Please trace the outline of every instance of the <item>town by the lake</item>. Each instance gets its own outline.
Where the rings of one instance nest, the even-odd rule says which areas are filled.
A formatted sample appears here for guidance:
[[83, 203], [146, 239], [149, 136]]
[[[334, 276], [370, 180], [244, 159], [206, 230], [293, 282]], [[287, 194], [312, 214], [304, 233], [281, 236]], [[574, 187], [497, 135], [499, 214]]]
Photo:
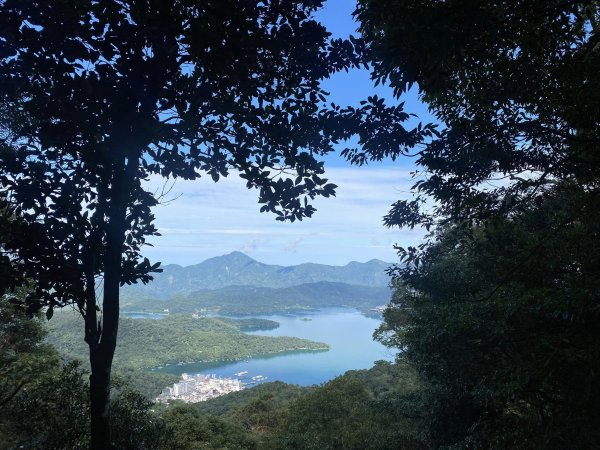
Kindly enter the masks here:
[[[170, 400], [181, 400], [188, 403], [194, 403], [204, 401], [244, 389], [245, 383], [241, 380], [237, 378], [224, 378], [218, 377], [214, 374], [210, 375], [196, 374], [192, 375], [183, 373], [179, 382], [172, 385], [172, 387], [166, 387], [156, 399], [157, 402], [166, 402]], [[263, 381], [266, 377], [259, 375], [252, 378], [249, 384], [255, 384], [259, 381]], [[235, 375], [242, 377], [248, 372], [240, 372]]]

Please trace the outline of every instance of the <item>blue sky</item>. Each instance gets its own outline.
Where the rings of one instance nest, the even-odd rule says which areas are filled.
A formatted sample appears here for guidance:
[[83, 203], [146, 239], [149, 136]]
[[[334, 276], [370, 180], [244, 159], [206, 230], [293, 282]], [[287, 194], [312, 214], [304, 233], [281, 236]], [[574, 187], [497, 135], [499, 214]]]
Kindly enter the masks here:
[[[272, 214], [260, 214], [256, 191], [247, 191], [243, 181], [233, 174], [215, 184], [208, 178], [192, 181], [176, 180], [170, 194], [172, 201], [155, 209], [157, 227], [162, 235], [151, 240], [153, 247], [147, 247], [145, 254], [155, 261], [185, 265], [196, 264], [208, 258], [239, 250], [262, 262], [273, 264], [289, 265], [307, 262], [342, 265], [352, 261], [365, 261], [376, 258], [391, 262], [397, 261], [393, 244], [406, 245], [418, 243], [424, 233], [420, 230], [386, 229], [382, 223], [382, 218], [394, 201], [410, 196], [412, 161], [409, 157], [394, 163], [388, 162], [360, 167], [351, 166], [336, 154], [326, 157], [326, 173], [328, 178], [338, 186], [336, 198], [318, 199], [313, 204], [318, 209], [313, 217], [297, 223], [279, 223]], [[366, 70], [354, 70], [347, 73], [340, 73], [324, 83], [324, 88], [331, 93], [330, 100], [340, 105], [357, 105], [360, 100], [375, 94], [384, 97], [391, 103], [399, 102], [392, 97], [391, 89], [381, 85], [375, 88]], [[355, 2], [348, 0], [328, 0], [316, 18], [325, 24], [334, 37], [346, 37], [356, 32], [356, 25], [351, 15]], [[423, 122], [431, 118], [413, 90], [402, 97], [407, 111], [416, 113]], [[160, 189], [165, 181], [157, 177], [151, 179], [148, 185], [150, 189]]]

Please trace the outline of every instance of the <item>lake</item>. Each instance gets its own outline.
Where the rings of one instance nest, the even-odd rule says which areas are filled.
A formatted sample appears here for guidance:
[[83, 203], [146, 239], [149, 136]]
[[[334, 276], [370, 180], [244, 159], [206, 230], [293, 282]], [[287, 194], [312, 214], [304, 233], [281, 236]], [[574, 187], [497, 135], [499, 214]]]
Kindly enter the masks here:
[[298, 315], [272, 315], [256, 317], [277, 321], [281, 324], [278, 329], [252, 332], [247, 334], [270, 336], [293, 336], [327, 343], [330, 347], [329, 351], [300, 353], [296, 352], [251, 358], [243, 361], [225, 363], [221, 362], [173, 365], [162, 368], [161, 372], [178, 374], [189, 373], [215, 374], [220, 377], [236, 377], [235, 373], [248, 372], [239, 378], [249, 384], [253, 377], [262, 376], [267, 378], [258, 382], [278, 381], [305, 386], [326, 382], [349, 370], [370, 368], [376, 360], [393, 360], [395, 352], [372, 340], [373, 331], [381, 324], [380, 320], [367, 317], [355, 310], [347, 308], [328, 308], [310, 313]]

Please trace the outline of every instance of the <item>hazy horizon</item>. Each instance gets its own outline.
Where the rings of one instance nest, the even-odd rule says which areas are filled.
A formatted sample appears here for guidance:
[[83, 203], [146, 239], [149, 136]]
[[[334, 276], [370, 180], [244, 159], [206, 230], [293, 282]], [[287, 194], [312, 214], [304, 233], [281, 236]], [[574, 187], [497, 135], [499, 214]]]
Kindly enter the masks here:
[[260, 263], [271, 265], [280, 265], [285, 267], [289, 267], [294, 266], [305, 264], [315, 264], [333, 266], [337, 267], [341, 267], [346, 266], [352, 263], [356, 263], [365, 264], [374, 261], [380, 262], [391, 265], [395, 263], [394, 262], [382, 260], [378, 258], [371, 258], [367, 260], [350, 260], [345, 263], [339, 264], [325, 264], [312, 261], [306, 261], [295, 264], [274, 264], [266, 263], [259, 259], [255, 258], [248, 254], [242, 251], [238, 250], [233, 250], [222, 254], [211, 256], [190, 264], [169, 263], [161, 262], [161, 266], [175, 265], [177, 266], [186, 267], [198, 265], [211, 259], [223, 257], [228, 256], [235, 253], [240, 253]]

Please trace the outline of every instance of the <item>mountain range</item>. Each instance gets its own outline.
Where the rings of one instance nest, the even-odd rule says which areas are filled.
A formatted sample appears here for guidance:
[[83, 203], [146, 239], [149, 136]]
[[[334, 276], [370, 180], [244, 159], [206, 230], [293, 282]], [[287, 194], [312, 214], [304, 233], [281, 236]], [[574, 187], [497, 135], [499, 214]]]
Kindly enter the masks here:
[[370, 287], [387, 287], [391, 280], [384, 270], [392, 264], [373, 259], [365, 263], [351, 262], [343, 266], [337, 266], [309, 263], [292, 266], [269, 265], [257, 261], [243, 253], [237, 251], [229, 254], [208, 259], [198, 264], [184, 267], [173, 264], [162, 266], [163, 272], [154, 275], [154, 280], [146, 285], [124, 286], [123, 293], [127, 296], [134, 294], [163, 299], [208, 290], [217, 290], [232, 286], [250, 286], [266, 288], [283, 288], [310, 283], [327, 282]]
[[153, 281], [146, 285], [139, 284], [122, 288], [121, 306], [126, 311], [143, 311], [147, 312], [168, 309], [172, 312], [191, 312], [202, 310], [222, 315], [244, 316], [262, 314], [291, 313], [337, 306], [352, 307], [371, 314], [374, 307], [388, 303], [391, 294], [390, 279], [385, 270], [391, 264], [378, 260], [372, 260], [365, 263], [351, 262], [343, 266], [336, 266], [308, 263], [292, 266], [269, 265], [257, 261], [241, 252], [234, 252], [229, 254], [208, 259], [198, 264], [185, 267], [173, 264], [162, 266], [163, 272], [156, 274]]

